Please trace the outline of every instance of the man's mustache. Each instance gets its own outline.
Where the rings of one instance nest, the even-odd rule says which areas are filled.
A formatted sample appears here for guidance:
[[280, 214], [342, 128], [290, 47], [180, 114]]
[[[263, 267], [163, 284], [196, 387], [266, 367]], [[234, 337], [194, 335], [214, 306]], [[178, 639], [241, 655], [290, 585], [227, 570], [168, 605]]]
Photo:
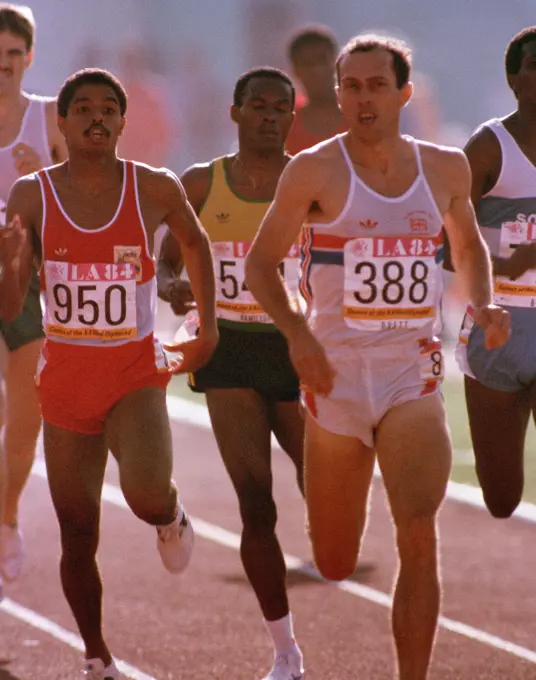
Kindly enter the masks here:
[[91, 133], [93, 129], [97, 129], [101, 131], [108, 137], [110, 136], [110, 131], [101, 124], [92, 124], [84, 133], [85, 136], [89, 136]]

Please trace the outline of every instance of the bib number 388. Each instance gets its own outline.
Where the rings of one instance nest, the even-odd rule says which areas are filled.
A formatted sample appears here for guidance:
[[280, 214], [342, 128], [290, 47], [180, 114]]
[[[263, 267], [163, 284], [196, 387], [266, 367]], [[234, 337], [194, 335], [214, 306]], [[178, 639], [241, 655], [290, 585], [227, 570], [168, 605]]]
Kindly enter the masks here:
[[344, 318], [347, 325], [362, 331], [375, 331], [396, 328], [416, 329], [424, 326], [436, 316], [436, 302], [438, 294], [438, 270], [435, 259], [437, 245], [435, 239], [406, 238], [359, 238], [346, 243], [344, 251]]

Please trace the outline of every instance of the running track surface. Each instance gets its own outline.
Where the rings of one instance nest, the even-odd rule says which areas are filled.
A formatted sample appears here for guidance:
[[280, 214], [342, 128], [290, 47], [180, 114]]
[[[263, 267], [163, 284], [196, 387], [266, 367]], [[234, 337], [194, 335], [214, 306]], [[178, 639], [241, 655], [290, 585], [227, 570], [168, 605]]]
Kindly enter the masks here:
[[[254, 596], [244, 577], [237, 550], [240, 525], [235, 497], [221, 462], [202, 407], [170, 399], [176, 471], [184, 503], [194, 519], [197, 535], [195, 556], [187, 573], [178, 577], [167, 574], [160, 563], [155, 544], [155, 533], [127, 511], [118, 488], [115, 464], [109, 466], [104, 493], [101, 542], [99, 558], [105, 586], [105, 630], [113, 654], [123, 662], [124, 677], [139, 680], [174, 680], [181, 679], [254, 680], [263, 676], [271, 666], [272, 652]], [[440, 518], [442, 544], [443, 618], [434, 654], [430, 680], [530, 680], [536, 677], [536, 583], [533, 566], [536, 550], [534, 523], [525, 519], [493, 520], [481, 509], [450, 499], [445, 502]], [[304, 529], [304, 507], [295, 484], [292, 468], [282, 452], [275, 448], [273, 458], [276, 498], [279, 510], [278, 532], [290, 566], [288, 583], [297, 636], [306, 658], [306, 680], [392, 680], [394, 676], [389, 618], [389, 594], [396, 567], [392, 529], [380, 480], [374, 480], [370, 519], [358, 570], [352, 579], [340, 585], [325, 583], [311, 577], [310, 552]], [[6, 597], [0, 608], [0, 680], [66, 680], [80, 677], [81, 653], [75, 626], [61, 592], [58, 573], [59, 535], [44, 476], [42, 460], [38, 460], [23, 499], [21, 520], [29, 548], [25, 572], [18, 582], [6, 588]]]

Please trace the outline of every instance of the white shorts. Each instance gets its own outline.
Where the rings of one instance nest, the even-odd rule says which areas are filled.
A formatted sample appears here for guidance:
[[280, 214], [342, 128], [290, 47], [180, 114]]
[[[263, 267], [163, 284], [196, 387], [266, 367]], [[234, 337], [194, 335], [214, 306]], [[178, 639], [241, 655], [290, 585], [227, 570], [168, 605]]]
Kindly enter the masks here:
[[404, 346], [398, 346], [347, 350], [340, 348], [336, 351], [328, 351], [328, 358], [336, 372], [333, 389], [328, 397], [302, 392], [301, 399], [302, 405], [322, 428], [333, 433], [358, 438], [368, 447], [373, 448], [375, 431], [382, 419], [390, 409], [405, 402], [425, 397], [437, 392], [444, 376], [444, 366], [441, 342], [438, 338], [420, 340]]

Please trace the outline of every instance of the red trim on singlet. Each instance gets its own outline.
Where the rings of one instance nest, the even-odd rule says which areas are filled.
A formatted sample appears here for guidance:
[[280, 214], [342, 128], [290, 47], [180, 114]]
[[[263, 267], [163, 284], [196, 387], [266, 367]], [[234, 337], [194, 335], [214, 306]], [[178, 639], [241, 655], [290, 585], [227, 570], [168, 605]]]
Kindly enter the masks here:
[[315, 249], [324, 249], [343, 250], [346, 243], [356, 238], [355, 236], [347, 237], [338, 236], [330, 234], [318, 233], [314, 230], [311, 230], [312, 234], [311, 247]]

